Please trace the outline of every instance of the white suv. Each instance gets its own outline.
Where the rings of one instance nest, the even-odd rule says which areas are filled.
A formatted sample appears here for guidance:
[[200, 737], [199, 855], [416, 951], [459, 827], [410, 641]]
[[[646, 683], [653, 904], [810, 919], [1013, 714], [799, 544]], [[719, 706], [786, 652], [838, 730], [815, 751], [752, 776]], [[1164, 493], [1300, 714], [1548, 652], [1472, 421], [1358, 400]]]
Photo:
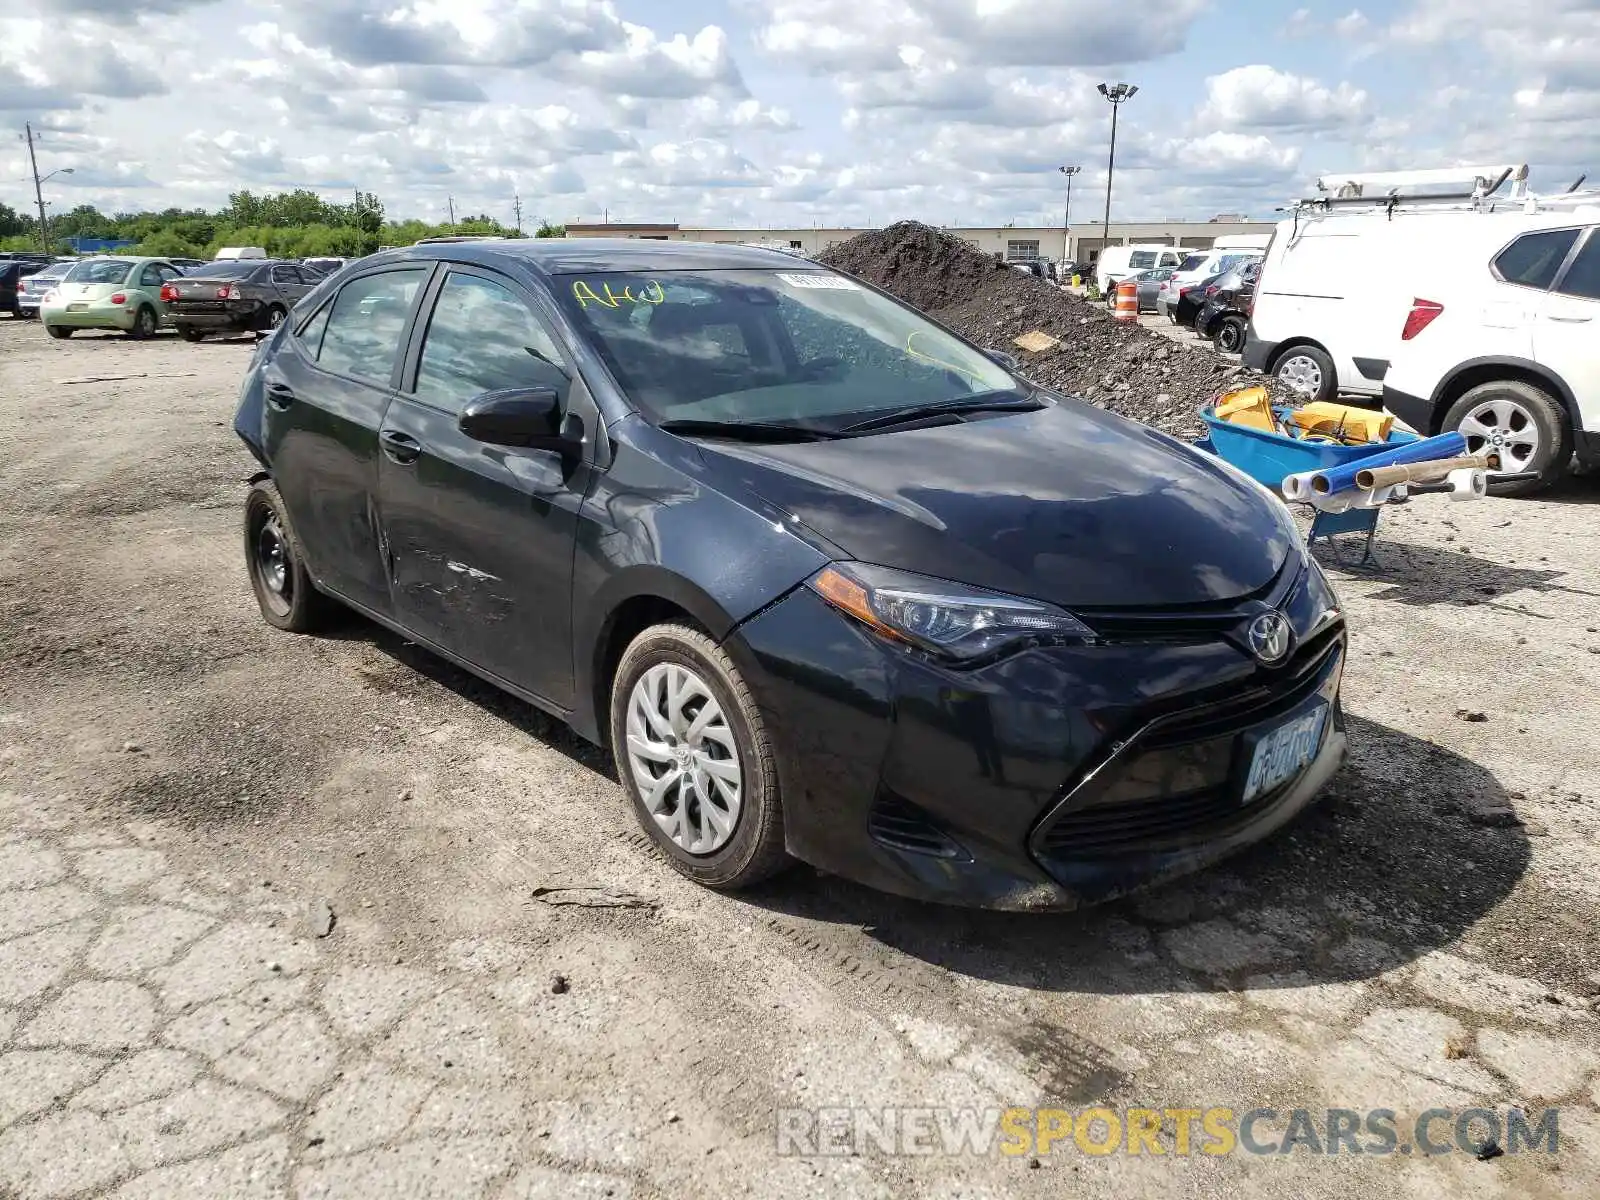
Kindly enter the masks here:
[[1488, 259], [1462, 264], [1466, 269], [1421, 286], [1406, 315], [1401, 340], [1384, 376], [1383, 397], [1385, 408], [1424, 435], [1457, 429], [1467, 436], [1469, 451], [1498, 454], [1501, 473], [1521, 477], [1490, 483], [1491, 491], [1505, 495], [1524, 494], [1547, 486], [1568, 471], [1574, 452], [1585, 462], [1600, 461], [1600, 225], [1591, 209], [1567, 224], [1524, 231], [1494, 249]]

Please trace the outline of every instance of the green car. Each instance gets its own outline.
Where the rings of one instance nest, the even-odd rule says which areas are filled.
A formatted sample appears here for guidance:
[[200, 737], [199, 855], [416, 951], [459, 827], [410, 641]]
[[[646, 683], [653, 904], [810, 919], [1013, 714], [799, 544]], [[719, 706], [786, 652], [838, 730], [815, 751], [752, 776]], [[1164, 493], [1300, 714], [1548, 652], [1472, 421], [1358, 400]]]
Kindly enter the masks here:
[[167, 307], [161, 296], [163, 285], [182, 276], [182, 271], [166, 259], [128, 257], [99, 257], [78, 261], [55, 288], [45, 296], [39, 314], [52, 338], [69, 338], [76, 329], [119, 329], [136, 339], [149, 338], [168, 318]]

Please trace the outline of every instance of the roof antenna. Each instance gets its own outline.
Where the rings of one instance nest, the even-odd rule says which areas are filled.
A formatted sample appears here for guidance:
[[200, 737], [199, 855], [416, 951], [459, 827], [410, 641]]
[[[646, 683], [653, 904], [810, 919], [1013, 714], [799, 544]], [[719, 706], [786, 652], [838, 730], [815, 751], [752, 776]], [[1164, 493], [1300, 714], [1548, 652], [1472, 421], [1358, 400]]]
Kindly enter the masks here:
[[1565, 191], [1569, 194], [1577, 191], [1587, 178], [1587, 173], [1579, 175], [1578, 179]]

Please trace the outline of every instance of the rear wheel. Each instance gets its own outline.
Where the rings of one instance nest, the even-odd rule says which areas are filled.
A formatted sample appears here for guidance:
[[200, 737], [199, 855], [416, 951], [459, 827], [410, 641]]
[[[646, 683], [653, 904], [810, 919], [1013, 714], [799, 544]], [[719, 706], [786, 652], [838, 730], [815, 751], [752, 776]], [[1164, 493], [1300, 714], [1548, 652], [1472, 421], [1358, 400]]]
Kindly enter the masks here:
[[71, 327], [46, 325], [47, 333], [53, 338], [60, 339], [70, 338], [74, 331]]
[[290, 632], [309, 633], [327, 622], [333, 603], [315, 588], [304, 563], [299, 544], [292, 531], [278, 490], [272, 481], [264, 480], [253, 485], [245, 501], [244, 545], [250, 581], [264, 619], [274, 627]]
[[204, 339], [205, 333], [199, 328], [189, 325], [178, 325], [178, 331], [181, 338], [186, 341], [193, 343], [198, 343]]
[[157, 317], [155, 311], [147, 305], [141, 305], [136, 312], [133, 326], [128, 332], [128, 336], [136, 340], [146, 340], [155, 334], [157, 326]]
[[1493, 471], [1487, 476], [1490, 493], [1505, 496], [1525, 495], [1546, 488], [1567, 472], [1574, 448], [1570, 420], [1555, 398], [1535, 385], [1512, 379], [1481, 384], [1465, 393], [1447, 412], [1442, 428], [1461, 432], [1467, 439], [1467, 453], [1499, 455], [1499, 473], [1533, 473], [1532, 479], [1497, 483]]
[[678, 871], [706, 887], [735, 890], [759, 883], [788, 865], [775, 758], [760, 710], [733, 660], [705, 633], [682, 624], [662, 624], [643, 631], [624, 652], [611, 691], [610, 733], [618, 774], [633, 803], [638, 821]]
[[1219, 321], [1212, 333], [1216, 345], [1219, 350], [1226, 353], [1239, 353], [1245, 341], [1246, 327], [1244, 319], [1237, 316], [1228, 316]]
[[1330, 401], [1337, 393], [1337, 374], [1331, 358], [1318, 347], [1305, 345], [1294, 347], [1283, 353], [1274, 366], [1273, 374], [1290, 388], [1304, 396], [1309, 401]]
[[285, 309], [275, 304], [268, 308], [263, 320], [263, 330], [268, 331], [276, 330], [282, 323], [286, 315]]

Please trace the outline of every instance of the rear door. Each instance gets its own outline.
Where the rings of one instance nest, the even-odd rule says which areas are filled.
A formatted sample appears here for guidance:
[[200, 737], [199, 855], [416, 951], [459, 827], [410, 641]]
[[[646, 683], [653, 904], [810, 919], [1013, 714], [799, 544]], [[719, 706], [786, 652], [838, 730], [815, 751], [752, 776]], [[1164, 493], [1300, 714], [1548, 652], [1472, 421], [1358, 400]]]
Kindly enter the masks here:
[[585, 463], [552, 451], [485, 445], [462, 434], [457, 421], [468, 402], [487, 391], [531, 387], [554, 387], [566, 411], [579, 411], [591, 432], [598, 428], [598, 415], [536, 298], [518, 282], [486, 269], [450, 264], [418, 323], [423, 337], [412, 339], [410, 378], [384, 416], [378, 472], [380, 505], [390, 557], [395, 615], [410, 630], [478, 667], [563, 709], [572, 706], [571, 576], [577, 515], [590, 475]]
[[270, 267], [270, 285], [276, 292], [285, 309], [291, 309], [313, 286], [306, 278], [296, 264], [280, 263]]
[[1591, 432], [1600, 431], [1600, 227], [1589, 227], [1544, 300], [1534, 331], [1535, 359], [1563, 379], [1576, 399], [1582, 429]]
[[269, 463], [314, 577], [347, 599], [379, 615], [391, 615], [387, 565], [376, 516], [378, 429], [400, 370], [407, 331], [433, 269], [431, 264], [406, 265], [357, 275], [289, 335], [262, 371], [264, 402], [263, 437]]

